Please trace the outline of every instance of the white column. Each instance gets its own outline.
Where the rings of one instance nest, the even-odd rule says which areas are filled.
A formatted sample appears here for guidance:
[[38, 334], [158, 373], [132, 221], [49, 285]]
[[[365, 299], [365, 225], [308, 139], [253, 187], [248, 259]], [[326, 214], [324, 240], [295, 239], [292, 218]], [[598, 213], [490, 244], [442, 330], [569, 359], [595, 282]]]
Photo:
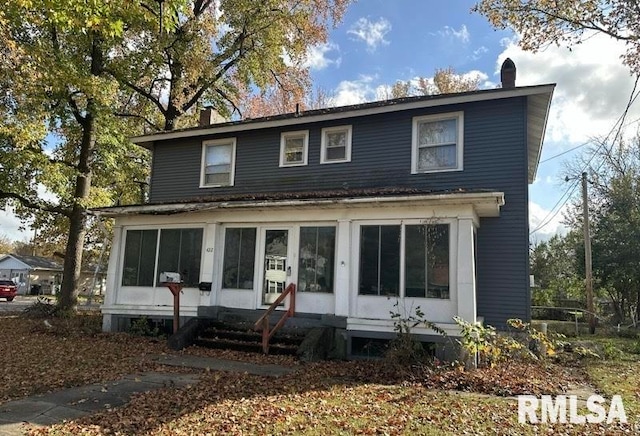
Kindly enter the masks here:
[[203, 295], [200, 299], [202, 304], [214, 305], [217, 294], [216, 290], [215, 281], [220, 279], [214, 275], [215, 267], [215, 262], [216, 256], [222, 255], [223, 250], [221, 246], [218, 250], [216, 246], [218, 223], [206, 223], [204, 230], [204, 238], [200, 282], [212, 282], [212, 290], [208, 293], [203, 291]]
[[[120, 282], [119, 278], [120, 274], [120, 254], [124, 241], [124, 233], [121, 225], [116, 224], [113, 228], [113, 239], [109, 259], [106, 280], [106, 287], [104, 301], [103, 305], [107, 307], [113, 306], [116, 303], [119, 290], [119, 286]], [[108, 332], [112, 330], [112, 315], [103, 315], [103, 331]]]
[[349, 306], [351, 278], [351, 220], [338, 220], [337, 233], [336, 269], [335, 280], [335, 316], [349, 316]]
[[474, 227], [472, 218], [459, 218], [458, 223], [457, 260], [457, 286], [458, 316], [471, 323], [475, 323], [477, 314], [475, 273], [474, 250]]

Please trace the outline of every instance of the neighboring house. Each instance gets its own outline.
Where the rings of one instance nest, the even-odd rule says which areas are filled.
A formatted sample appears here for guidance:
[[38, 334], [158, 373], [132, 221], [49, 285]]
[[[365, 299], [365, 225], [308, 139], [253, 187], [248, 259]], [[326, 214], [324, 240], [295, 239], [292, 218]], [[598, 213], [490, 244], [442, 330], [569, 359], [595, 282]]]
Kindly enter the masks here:
[[[13, 280], [18, 286], [18, 295], [39, 294], [56, 294], [59, 289], [62, 279], [63, 268], [61, 264], [47, 258], [36, 256], [29, 256], [13, 254], [9, 254], [0, 257], [0, 278]], [[106, 273], [101, 271], [96, 274], [95, 268], [90, 267], [82, 270], [78, 288], [81, 294], [89, 292], [93, 284], [95, 287], [94, 294], [102, 294]]]
[[13, 254], [9, 254], [0, 258], [0, 278], [13, 280], [18, 286], [18, 295], [27, 295], [31, 293], [32, 289], [38, 289], [38, 293], [50, 294], [55, 293], [61, 281], [63, 269], [61, 265], [49, 259], [37, 256], [29, 256]]
[[[530, 318], [528, 251], [528, 186], [535, 178], [554, 85], [514, 87], [515, 69], [511, 83], [503, 82], [503, 88], [453, 94], [406, 98], [169, 131], [133, 138], [133, 142], [154, 152], [148, 204], [95, 209], [94, 214], [116, 218], [103, 310], [104, 330], [119, 330], [135, 316], [172, 317], [172, 294], [159, 281], [160, 272], [181, 272], [184, 286], [180, 307], [182, 317], [195, 317], [209, 308], [264, 309], [290, 283], [297, 284], [296, 316], [341, 321], [349, 337], [382, 337], [393, 333], [392, 311], [408, 314], [420, 306], [426, 320], [435, 322], [452, 335], [460, 335], [452, 316], [502, 327], [510, 317]], [[417, 327], [416, 333], [434, 333]]]

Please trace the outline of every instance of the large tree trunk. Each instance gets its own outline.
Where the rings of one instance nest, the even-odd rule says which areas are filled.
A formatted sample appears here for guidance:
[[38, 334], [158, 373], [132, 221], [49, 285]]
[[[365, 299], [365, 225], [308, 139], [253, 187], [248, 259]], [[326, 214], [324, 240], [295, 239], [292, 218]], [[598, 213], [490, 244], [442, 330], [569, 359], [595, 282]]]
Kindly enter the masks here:
[[89, 195], [92, 173], [91, 167], [96, 141], [96, 122], [93, 114], [94, 108], [94, 102], [88, 101], [86, 114], [82, 123], [83, 132], [78, 164], [79, 173], [76, 179], [76, 184], [73, 209], [69, 218], [70, 222], [69, 232], [65, 254], [63, 277], [58, 304], [62, 310], [69, 310], [74, 308], [77, 302], [78, 288], [82, 264], [82, 258], [86, 228], [86, 209], [84, 201]]
[[[70, 96], [70, 104], [75, 117], [82, 129], [82, 135], [77, 166], [78, 173], [76, 180], [73, 206], [69, 217], [70, 223], [65, 255], [63, 277], [58, 304], [61, 310], [65, 311], [74, 309], [77, 303], [78, 287], [82, 266], [82, 259], [86, 229], [86, 200], [89, 196], [92, 176], [92, 167], [96, 145], [97, 129], [96, 114], [97, 110], [95, 101], [91, 98], [87, 99], [85, 110], [81, 111]], [[94, 33], [91, 48], [91, 62], [90, 66], [91, 74], [97, 77], [102, 73], [103, 61], [100, 37]]]

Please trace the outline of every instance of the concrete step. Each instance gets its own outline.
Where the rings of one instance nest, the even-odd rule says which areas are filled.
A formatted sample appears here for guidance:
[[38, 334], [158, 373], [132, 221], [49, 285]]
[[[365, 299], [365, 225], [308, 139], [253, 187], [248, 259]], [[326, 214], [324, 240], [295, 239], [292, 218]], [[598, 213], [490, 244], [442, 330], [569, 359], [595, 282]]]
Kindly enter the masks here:
[[[236, 350], [241, 351], [262, 353], [262, 333], [253, 330], [253, 325], [246, 323], [223, 323], [216, 321], [210, 321], [208, 325], [201, 330], [193, 342], [194, 345], [208, 348]], [[288, 329], [279, 331], [271, 338], [269, 349], [269, 354], [280, 354], [295, 355], [306, 334], [306, 329]]]

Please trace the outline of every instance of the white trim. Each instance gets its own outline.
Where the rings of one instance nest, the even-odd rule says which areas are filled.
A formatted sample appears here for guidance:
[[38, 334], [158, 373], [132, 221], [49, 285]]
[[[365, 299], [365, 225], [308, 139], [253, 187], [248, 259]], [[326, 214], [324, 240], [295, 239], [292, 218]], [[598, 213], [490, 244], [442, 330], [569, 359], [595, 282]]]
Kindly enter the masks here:
[[[431, 115], [414, 117], [412, 121], [412, 147], [411, 174], [431, 173], [457, 171], [463, 171], [464, 143], [464, 111], [458, 111]], [[432, 122], [441, 121], [455, 119], [456, 121], [456, 166], [449, 168], [441, 168], [424, 170], [418, 169], [418, 160], [419, 142], [418, 138], [419, 130], [419, 124], [426, 122]]]
[[[345, 125], [341, 126], [329, 127], [321, 129], [321, 154], [320, 163], [324, 164], [343, 163], [351, 161], [352, 135], [352, 125]], [[326, 135], [330, 133], [342, 132], [346, 130], [345, 153], [345, 157], [341, 159], [327, 159], [327, 145]]]
[[[370, 221], [362, 220], [358, 220], [354, 221], [354, 231], [355, 241], [353, 253], [357, 253], [358, 257], [357, 261], [358, 268], [353, 271], [356, 278], [354, 289], [357, 296], [393, 298], [435, 301], [451, 301], [455, 299], [454, 297], [457, 266], [457, 250], [456, 246], [457, 242], [453, 237], [457, 223], [460, 219], [446, 218], [436, 218], [429, 220], [408, 219], [398, 220], [374, 220]], [[441, 224], [448, 226], [449, 240], [449, 257], [448, 261], [449, 265], [449, 298], [440, 298], [428, 297], [426, 288], [424, 297], [406, 297], [406, 226], [434, 225]], [[399, 291], [397, 296], [390, 296], [379, 294], [360, 294], [360, 271], [359, 271], [361, 247], [361, 228], [364, 226], [400, 226], [399, 261]]]
[[327, 208], [332, 207], [340, 208], [345, 206], [360, 207], [367, 207], [373, 204], [379, 207], [389, 206], [394, 207], [400, 203], [406, 203], [416, 207], [418, 202], [428, 202], [429, 206], [450, 205], [474, 205], [479, 217], [494, 217], [499, 216], [499, 208], [505, 204], [504, 192], [496, 192], [431, 194], [409, 196], [405, 195], [390, 197], [366, 197], [298, 200], [220, 202], [196, 203], [177, 203], [162, 205], [140, 205], [113, 207], [101, 209], [97, 208], [92, 210], [93, 214], [100, 216], [112, 217], [152, 213], [180, 213], [226, 209], [235, 209], [262, 208], [269, 209], [287, 207], [305, 208], [305, 206], [314, 209], [320, 206]]
[[[306, 166], [308, 162], [308, 154], [309, 134], [309, 130], [301, 130], [299, 131], [289, 131], [281, 133], [280, 150], [280, 158], [279, 167], [287, 167]], [[285, 161], [285, 155], [286, 143], [287, 139], [292, 138], [298, 138], [302, 136], [303, 141], [302, 162], [294, 162], [290, 163]]]
[[409, 110], [475, 102], [547, 94], [552, 94], [556, 84], [546, 84], [533, 86], [508, 89], [497, 89], [477, 91], [473, 93], [466, 93], [454, 94], [422, 100], [403, 102], [364, 108], [360, 105], [355, 105], [350, 109], [340, 112], [328, 111], [321, 114], [280, 119], [275, 120], [266, 118], [264, 121], [227, 123], [206, 128], [162, 132], [130, 138], [133, 143], [146, 147], [150, 147], [154, 141], [209, 135], [251, 130], [255, 130], [304, 124], [331, 120], [333, 121], [355, 117], [396, 112], [403, 110]]
[[[117, 283], [117, 288], [145, 289], [163, 287], [157, 285], [160, 272], [158, 268], [159, 255], [161, 246], [161, 236], [162, 230], [169, 230], [198, 229], [202, 230], [202, 235], [200, 259], [200, 266], [198, 282], [203, 281], [202, 277], [204, 265], [204, 259], [206, 239], [206, 224], [199, 222], [191, 222], [189, 223], [177, 223], [154, 225], [150, 224], [146, 225], [127, 225], [120, 227], [121, 237], [120, 251], [118, 262], [118, 273], [115, 279]], [[156, 231], [156, 244], [154, 258], [154, 271], [152, 285], [123, 285], [124, 262], [125, 258], [127, 236], [129, 231], [148, 231]], [[185, 287], [185, 289], [192, 289], [195, 287]]]
[[[201, 167], [200, 174], [200, 181], [199, 188], [210, 188], [234, 186], [236, 151], [236, 138], [234, 137], [221, 139], [203, 141], [202, 144]], [[206, 176], [205, 172], [206, 164], [206, 151], [208, 146], [223, 146], [226, 145], [231, 145], [231, 157], [229, 179], [229, 184], [205, 184], [205, 180]]]

